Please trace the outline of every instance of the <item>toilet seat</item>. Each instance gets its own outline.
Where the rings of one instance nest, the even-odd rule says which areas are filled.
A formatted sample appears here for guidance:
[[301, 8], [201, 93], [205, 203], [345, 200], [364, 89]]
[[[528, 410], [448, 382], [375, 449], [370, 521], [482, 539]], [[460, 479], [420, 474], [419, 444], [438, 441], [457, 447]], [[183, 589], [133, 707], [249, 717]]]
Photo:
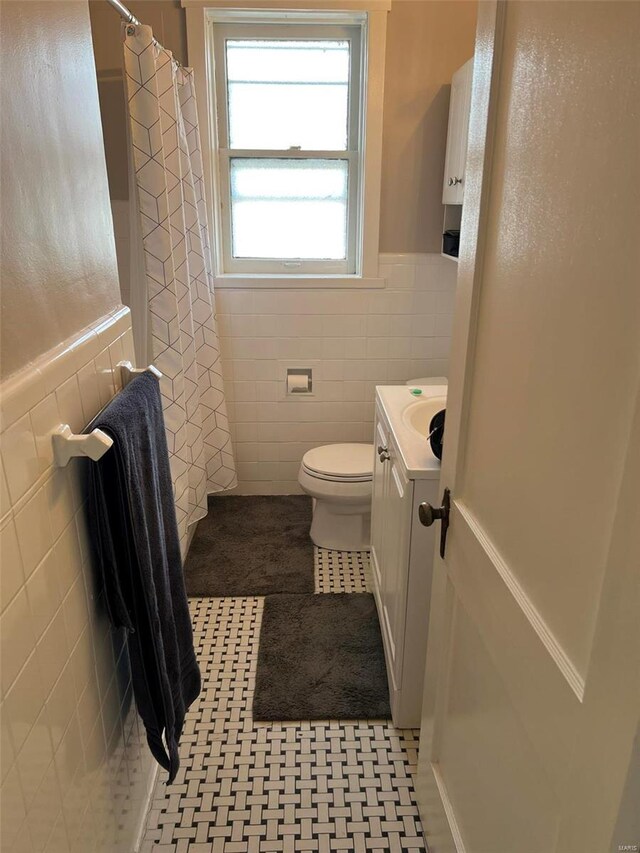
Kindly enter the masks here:
[[349, 483], [372, 482], [372, 475], [359, 477], [342, 477], [335, 475], [325, 474], [311, 470], [303, 464], [301, 467], [304, 472], [309, 476], [319, 480], [324, 480], [328, 482], [345, 483]]
[[306, 452], [302, 460], [302, 469], [311, 477], [332, 482], [349, 483], [371, 482], [373, 475], [373, 444], [335, 444], [318, 447]]

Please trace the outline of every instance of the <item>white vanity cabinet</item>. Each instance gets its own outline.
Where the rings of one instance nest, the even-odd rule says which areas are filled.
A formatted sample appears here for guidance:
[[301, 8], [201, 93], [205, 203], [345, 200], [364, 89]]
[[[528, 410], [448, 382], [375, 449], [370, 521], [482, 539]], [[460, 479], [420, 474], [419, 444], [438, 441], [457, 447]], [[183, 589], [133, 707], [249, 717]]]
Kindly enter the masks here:
[[470, 59], [452, 76], [446, 149], [443, 194], [443, 205], [462, 205], [464, 196], [464, 184], [467, 148], [473, 67], [473, 59]]
[[375, 596], [383, 638], [389, 684], [391, 708], [394, 724], [400, 728], [419, 727], [427, 640], [434, 539], [439, 526], [423, 527], [418, 518], [418, 506], [423, 500], [439, 507], [439, 470], [420, 472], [420, 479], [411, 476], [407, 470], [382, 405], [379, 400], [376, 409], [375, 436], [376, 452], [373, 483], [371, 561]]

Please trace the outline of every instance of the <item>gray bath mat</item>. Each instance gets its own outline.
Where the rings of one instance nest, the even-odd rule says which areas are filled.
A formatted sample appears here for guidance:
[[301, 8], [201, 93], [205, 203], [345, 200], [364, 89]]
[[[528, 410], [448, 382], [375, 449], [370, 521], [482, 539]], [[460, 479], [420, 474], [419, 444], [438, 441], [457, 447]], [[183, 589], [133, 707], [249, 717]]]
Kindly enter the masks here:
[[386, 719], [390, 717], [388, 686], [382, 642], [374, 598], [370, 593], [341, 593], [333, 594], [269, 596], [265, 599], [258, 656], [256, 685], [253, 706], [253, 719], [264, 721], [346, 719]]
[[261, 596], [277, 593], [314, 593], [314, 565], [313, 546], [309, 534], [312, 510], [311, 498], [305, 495], [283, 496], [213, 496], [209, 498], [209, 515], [200, 521], [185, 564], [185, 580], [188, 595], [220, 597], [239, 596]]

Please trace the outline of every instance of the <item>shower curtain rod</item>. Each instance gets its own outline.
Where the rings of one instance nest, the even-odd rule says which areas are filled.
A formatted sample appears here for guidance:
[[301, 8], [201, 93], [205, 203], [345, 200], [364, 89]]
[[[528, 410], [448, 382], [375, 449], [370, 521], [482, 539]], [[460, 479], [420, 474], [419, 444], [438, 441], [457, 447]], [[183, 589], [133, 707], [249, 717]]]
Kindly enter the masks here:
[[[127, 23], [137, 26], [141, 26], [142, 24], [120, 0], [106, 0], [120, 15]], [[182, 64], [172, 55], [172, 60], [178, 67], [183, 68]], [[154, 44], [161, 48], [163, 48], [155, 38], [153, 40]]]
[[127, 8], [120, 0], [107, 0], [108, 3], [119, 13], [121, 17], [125, 19], [128, 23], [136, 25], [140, 25], [141, 23]]

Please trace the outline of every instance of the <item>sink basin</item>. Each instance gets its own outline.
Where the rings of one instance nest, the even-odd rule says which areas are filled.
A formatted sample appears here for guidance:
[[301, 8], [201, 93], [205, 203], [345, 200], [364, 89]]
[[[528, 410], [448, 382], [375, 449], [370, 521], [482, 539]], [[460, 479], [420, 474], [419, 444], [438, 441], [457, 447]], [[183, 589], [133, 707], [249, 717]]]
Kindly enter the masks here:
[[376, 386], [376, 406], [378, 415], [384, 427], [377, 432], [377, 441], [386, 440], [387, 427], [408, 478], [418, 480], [438, 479], [440, 475], [440, 460], [433, 454], [430, 444], [426, 439], [432, 417], [446, 406], [447, 385], [423, 386], [421, 395], [415, 395], [408, 386]]
[[446, 407], [446, 396], [441, 396], [429, 397], [415, 402], [409, 405], [404, 411], [402, 415], [402, 419], [405, 425], [420, 436], [426, 438], [429, 433], [429, 425], [434, 415], [439, 411]]

